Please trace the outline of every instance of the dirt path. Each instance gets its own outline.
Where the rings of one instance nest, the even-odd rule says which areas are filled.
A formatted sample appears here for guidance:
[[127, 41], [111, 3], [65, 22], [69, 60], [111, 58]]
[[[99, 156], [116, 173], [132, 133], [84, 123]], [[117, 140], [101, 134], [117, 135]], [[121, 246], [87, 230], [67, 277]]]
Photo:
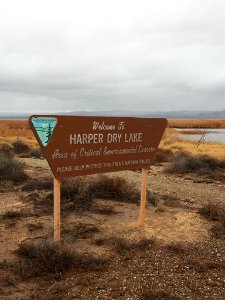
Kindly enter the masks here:
[[[210, 255], [210, 259], [220, 260], [224, 257], [220, 249], [225, 249], [223, 240], [219, 241], [212, 240], [209, 233], [213, 223], [206, 220], [197, 213], [197, 209], [204, 202], [211, 200], [225, 202], [225, 185], [219, 182], [211, 181], [206, 182], [204, 178], [193, 176], [184, 176], [168, 175], [163, 172], [163, 166], [153, 166], [148, 177], [148, 188], [159, 202], [157, 206], [148, 205], [146, 216], [146, 226], [142, 228], [138, 227], [139, 205], [125, 202], [100, 199], [94, 199], [95, 206], [113, 211], [109, 214], [92, 211], [74, 211], [62, 215], [62, 239], [70, 243], [71, 247], [83, 254], [93, 254], [98, 257], [102, 257], [112, 259], [111, 267], [100, 275], [96, 272], [72, 271], [59, 280], [49, 280], [38, 283], [39, 279], [34, 279], [27, 282], [18, 282], [12, 283], [7, 272], [0, 270], [3, 281], [0, 280], [0, 293], [3, 299], [11, 300], [18, 299], [31, 299], [31, 294], [34, 299], [80, 299], [84, 300], [99, 299], [103, 300], [118, 299], [124, 300], [129, 299], [155, 299], [135, 296], [142, 293], [141, 286], [148, 287], [150, 282], [158, 287], [156, 288], [151, 285], [151, 289], [158, 289], [160, 283], [166, 296], [158, 299], [223, 299], [224, 285], [222, 289], [224, 279], [221, 267], [216, 271], [209, 269], [207, 275], [201, 271], [192, 271], [192, 264], [197, 265], [193, 257], [189, 258], [193, 251], [183, 257], [183, 250], [175, 247], [175, 253], [167, 253], [166, 247], [176, 244], [186, 247], [207, 242], [211, 248], [205, 250], [207, 254], [198, 253], [199, 256]], [[38, 214], [34, 209], [32, 199], [38, 191], [22, 191], [22, 185], [18, 186], [9, 185], [0, 189], [1, 202], [0, 215], [8, 211], [21, 211], [26, 213], [23, 217], [16, 219], [0, 219], [0, 240], [1, 244], [0, 257], [0, 263], [6, 260], [12, 260], [16, 258], [15, 251], [20, 243], [25, 241], [52, 240], [53, 234], [53, 220], [52, 213]], [[147, 252], [140, 248], [134, 256], [128, 253], [121, 257], [117, 255], [112, 258], [116, 249], [107, 244], [100, 246], [96, 244], [96, 240], [105, 241], [118, 238], [130, 243], [136, 243], [143, 240], [154, 240], [161, 246], [155, 246]], [[45, 160], [27, 158], [22, 160], [26, 165], [26, 171], [32, 179], [51, 178], [52, 174]], [[75, 228], [83, 223], [98, 229], [90, 237], [73, 239]], [[107, 175], [112, 176], [121, 176], [135, 183], [139, 189], [141, 182], [141, 172], [125, 171]], [[63, 297], [51, 298], [50, 291], [57, 281], [57, 287], [63, 287], [59, 293]], [[205, 297], [209, 291], [206, 281], [208, 277], [218, 282], [210, 291], [209, 298]], [[173, 292], [179, 294], [179, 298], [171, 298], [166, 294], [168, 285]], [[41, 298], [34, 296], [34, 291], [41, 292]], [[45, 298], [45, 287], [49, 296]], [[187, 261], [182, 261], [187, 256]], [[219, 265], [216, 260], [215, 266]], [[64, 288], [68, 291], [66, 295]], [[69, 231], [69, 235], [64, 233]], [[70, 298], [70, 294], [75, 297]], [[136, 281], [136, 272], [138, 276]]]

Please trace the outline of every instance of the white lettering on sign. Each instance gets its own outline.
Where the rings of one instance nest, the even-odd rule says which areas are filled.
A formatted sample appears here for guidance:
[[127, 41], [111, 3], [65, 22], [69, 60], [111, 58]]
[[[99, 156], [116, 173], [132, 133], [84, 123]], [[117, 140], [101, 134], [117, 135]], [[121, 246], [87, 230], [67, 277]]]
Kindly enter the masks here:
[[120, 121], [122, 122], [119, 123], [118, 130], [124, 130], [125, 128], [125, 122]]
[[77, 157], [77, 150], [74, 151], [76, 152], [71, 152], [70, 155], [71, 158], [76, 159]]
[[101, 152], [102, 148], [98, 149], [100, 150], [95, 150], [91, 149], [85, 150], [85, 148], [81, 148], [80, 152], [80, 156], [83, 157], [83, 156], [88, 157], [93, 156], [97, 156], [101, 155]]
[[100, 163], [96, 164], [92, 164], [86, 165], [86, 169], [88, 170], [95, 169], [100, 169], [102, 166], [102, 164]]
[[121, 141], [122, 134], [112, 133], [114, 134], [109, 133], [107, 136], [107, 143], [120, 143]]
[[96, 144], [103, 143], [103, 134], [93, 134], [89, 133], [91, 134], [70, 134], [70, 144], [88, 144], [92, 143]]
[[127, 160], [129, 161], [125, 161], [125, 165], [127, 166], [128, 165], [134, 165], [138, 164], [138, 160]]
[[137, 160], [133, 159], [134, 160], [129, 160], [117, 161], [100, 163], [86, 164], [81, 164], [58, 167], [57, 168], [57, 172], [60, 173], [70, 172], [77, 171], [81, 172], [81, 171], [85, 170], [89, 170], [105, 168], [110, 168], [128, 166], [132, 165], [134, 166], [139, 164], [137, 163], [140, 163], [146, 165], [150, 165], [150, 159], [141, 159]]
[[73, 170], [76, 171], [81, 171], [86, 167], [83, 165], [77, 165], [73, 167]]
[[61, 167], [57, 167], [57, 172], [61, 173], [68, 172], [72, 172], [73, 170], [73, 166], [65, 166]]
[[116, 126], [115, 125], [111, 125], [105, 124], [104, 120], [100, 125], [100, 123], [95, 121], [94, 120], [92, 129], [95, 130], [115, 130]]
[[104, 155], [113, 155], [130, 154], [137, 153], [137, 148], [133, 146], [132, 148], [120, 149], [109, 149], [108, 147], [104, 147], [103, 154]]
[[67, 152], [65, 153], [61, 153], [60, 154], [59, 149], [56, 149], [53, 155], [52, 154], [52, 159], [64, 159], [68, 158], [68, 153]]
[[131, 133], [129, 134], [125, 133], [125, 142], [130, 143], [138, 142], [142, 142], [142, 133]]
[[138, 153], [149, 153], [154, 152], [157, 150], [153, 147], [142, 147], [141, 144], [138, 148]]

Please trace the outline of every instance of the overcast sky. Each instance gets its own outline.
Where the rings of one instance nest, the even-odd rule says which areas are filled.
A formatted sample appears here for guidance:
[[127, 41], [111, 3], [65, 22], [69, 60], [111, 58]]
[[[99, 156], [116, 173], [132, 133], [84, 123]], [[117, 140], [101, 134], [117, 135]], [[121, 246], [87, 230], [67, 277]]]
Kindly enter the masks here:
[[49, 112], [77, 110], [106, 110], [117, 109], [155, 111], [160, 110], [225, 110], [225, 0], [213, 0], [137, 0], [82, 0], [78, 1], [22, 0], [0, 0], [0, 112]]

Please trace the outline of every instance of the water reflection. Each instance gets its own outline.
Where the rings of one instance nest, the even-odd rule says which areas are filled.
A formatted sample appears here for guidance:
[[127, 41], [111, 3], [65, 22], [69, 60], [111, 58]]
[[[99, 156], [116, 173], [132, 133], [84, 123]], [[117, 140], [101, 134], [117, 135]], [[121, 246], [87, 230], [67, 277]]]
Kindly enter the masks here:
[[[185, 137], [185, 139], [189, 139], [191, 140], [198, 141], [202, 138], [203, 139], [202, 141], [208, 142], [221, 143], [225, 144], [225, 129], [206, 129], [202, 128], [204, 129], [198, 129], [205, 133], [204, 135], [200, 134], [182, 134], [183, 137]], [[184, 129], [176, 129], [178, 132], [182, 130], [183, 131], [187, 131], [194, 130], [191, 128], [188, 128]]]

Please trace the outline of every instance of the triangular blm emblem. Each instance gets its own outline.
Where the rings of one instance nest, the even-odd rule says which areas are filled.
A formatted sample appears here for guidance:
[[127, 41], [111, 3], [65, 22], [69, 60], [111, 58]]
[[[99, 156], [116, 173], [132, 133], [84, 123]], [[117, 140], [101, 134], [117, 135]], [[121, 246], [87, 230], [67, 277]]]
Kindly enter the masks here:
[[49, 143], [51, 139], [52, 134], [57, 124], [57, 118], [51, 117], [33, 117], [32, 116], [31, 121], [36, 132], [43, 146], [46, 147]]

